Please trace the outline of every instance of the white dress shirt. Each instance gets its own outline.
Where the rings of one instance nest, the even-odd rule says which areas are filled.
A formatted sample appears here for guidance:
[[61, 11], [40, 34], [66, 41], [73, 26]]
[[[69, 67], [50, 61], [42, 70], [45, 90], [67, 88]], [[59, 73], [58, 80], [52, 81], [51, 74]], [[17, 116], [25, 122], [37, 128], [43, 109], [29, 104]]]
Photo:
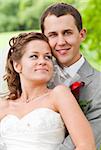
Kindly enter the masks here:
[[84, 57], [82, 55], [81, 57], [77, 62], [72, 65], [68, 67], [61, 68], [58, 64], [55, 64], [55, 73], [56, 73], [54, 82], [55, 82], [56, 85], [63, 83], [68, 86], [69, 86], [73, 83], [79, 80], [80, 79], [80, 75], [77, 73], [78, 71], [85, 61]]
[[64, 67], [63, 70], [64, 74], [68, 74], [67, 73], [71, 76], [69, 77], [74, 77], [83, 64], [85, 61], [84, 57], [82, 55], [81, 58], [75, 63], [68, 67]]

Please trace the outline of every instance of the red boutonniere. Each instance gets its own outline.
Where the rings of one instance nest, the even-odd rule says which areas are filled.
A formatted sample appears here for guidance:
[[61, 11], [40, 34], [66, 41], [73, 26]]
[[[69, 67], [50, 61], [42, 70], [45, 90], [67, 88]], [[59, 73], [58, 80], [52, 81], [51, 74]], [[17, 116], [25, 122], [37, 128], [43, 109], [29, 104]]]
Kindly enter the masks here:
[[88, 107], [92, 100], [86, 101], [88, 100], [79, 100], [79, 98], [81, 87], [82, 89], [85, 85], [85, 83], [83, 82], [81, 82], [77, 81], [79, 82], [74, 82], [70, 87], [72, 93], [76, 99], [78, 103], [85, 114], [85, 109]]
[[79, 99], [80, 91], [83, 86], [84, 88], [85, 83], [83, 82], [76, 81], [78, 82], [74, 82], [70, 87], [72, 93], [75, 97], [78, 101]]

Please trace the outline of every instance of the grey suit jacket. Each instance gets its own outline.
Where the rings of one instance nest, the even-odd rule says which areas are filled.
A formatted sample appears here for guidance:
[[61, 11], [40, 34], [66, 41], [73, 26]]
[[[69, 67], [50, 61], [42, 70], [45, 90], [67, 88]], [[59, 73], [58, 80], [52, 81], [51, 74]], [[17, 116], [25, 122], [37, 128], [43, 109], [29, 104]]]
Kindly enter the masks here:
[[[85, 110], [85, 114], [92, 127], [94, 133], [96, 144], [96, 146], [99, 150], [101, 143], [101, 72], [99, 72], [93, 68], [91, 66], [86, 60], [85, 62], [82, 66], [78, 72], [79, 76], [80, 76], [79, 81], [83, 81], [85, 82], [85, 86], [81, 89], [80, 94], [80, 100], [85, 100], [89, 101], [92, 100], [88, 107]], [[64, 143], [60, 145], [60, 150], [73, 150], [75, 146], [73, 144], [71, 139], [69, 135], [68, 135], [64, 141]], [[66, 76], [63, 80], [63, 76], [62, 75], [62, 79], [61, 76], [58, 71], [57, 71], [55, 75], [54, 82], [55, 83], [57, 84], [60, 79], [61, 78], [63, 83], [66, 79]]]

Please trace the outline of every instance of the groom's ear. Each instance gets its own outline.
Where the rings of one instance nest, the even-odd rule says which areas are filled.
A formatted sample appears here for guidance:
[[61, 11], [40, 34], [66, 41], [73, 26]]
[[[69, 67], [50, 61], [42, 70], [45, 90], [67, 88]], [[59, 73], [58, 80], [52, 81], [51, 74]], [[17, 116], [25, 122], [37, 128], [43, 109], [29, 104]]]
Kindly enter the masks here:
[[14, 60], [13, 65], [14, 69], [17, 73], [21, 73], [22, 69], [22, 67], [20, 63], [19, 62], [15, 62]]
[[81, 41], [84, 41], [86, 39], [86, 35], [87, 31], [84, 27], [82, 30], [81, 28], [80, 35]]

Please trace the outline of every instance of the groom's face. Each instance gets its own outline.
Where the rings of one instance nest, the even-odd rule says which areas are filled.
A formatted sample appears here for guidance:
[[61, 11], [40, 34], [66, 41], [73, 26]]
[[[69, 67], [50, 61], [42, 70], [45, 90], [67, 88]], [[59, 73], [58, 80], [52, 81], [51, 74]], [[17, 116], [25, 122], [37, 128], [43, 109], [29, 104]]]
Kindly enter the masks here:
[[85, 31], [83, 28], [79, 33], [79, 31], [76, 25], [75, 20], [73, 16], [69, 14], [68, 14], [66, 15], [65, 15], [58, 17], [54, 15], [49, 15], [45, 18], [44, 23], [44, 34], [48, 37], [49, 41], [50, 44], [52, 48], [53, 54], [56, 58], [58, 62], [61, 66], [69, 66], [77, 61], [80, 57], [80, 45], [83, 40], [84, 40], [85, 35]]

